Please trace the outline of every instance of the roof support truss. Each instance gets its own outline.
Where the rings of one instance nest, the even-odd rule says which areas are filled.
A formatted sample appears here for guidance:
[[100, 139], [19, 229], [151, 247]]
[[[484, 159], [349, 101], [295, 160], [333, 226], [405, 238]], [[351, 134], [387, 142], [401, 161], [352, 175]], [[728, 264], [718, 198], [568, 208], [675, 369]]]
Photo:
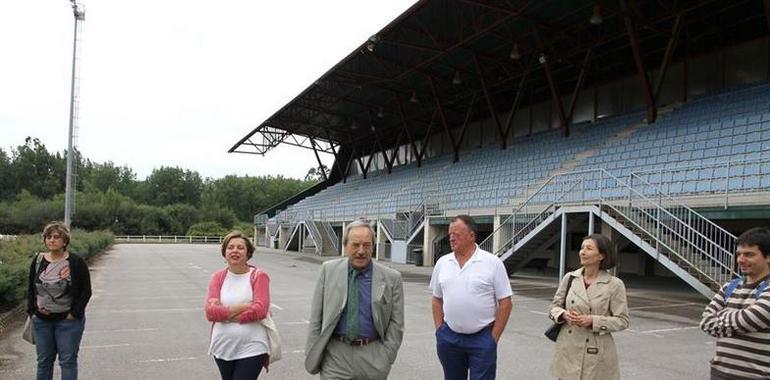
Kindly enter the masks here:
[[647, 105], [647, 123], [654, 123], [657, 115], [657, 110], [650, 83], [644, 63], [640, 46], [638, 40], [635, 26], [626, 0], [619, 0], [622, 10], [624, 20], [633, 54], [638, 76], [641, 83], [642, 90], [644, 99]]

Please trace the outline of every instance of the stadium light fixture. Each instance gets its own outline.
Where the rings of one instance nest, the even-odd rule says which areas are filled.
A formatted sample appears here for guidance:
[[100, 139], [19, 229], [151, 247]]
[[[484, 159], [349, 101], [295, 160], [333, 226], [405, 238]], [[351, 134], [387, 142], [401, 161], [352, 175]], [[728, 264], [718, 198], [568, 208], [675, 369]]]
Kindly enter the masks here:
[[462, 82], [459, 70], [455, 70], [455, 72], [452, 80], [452, 84], [457, 85], [462, 84]]
[[518, 44], [516, 43], [514, 43], [513, 47], [509, 55], [509, 58], [513, 60], [519, 60], [521, 57], [519, 50]]
[[598, 4], [594, 4], [593, 7], [593, 11], [591, 16], [589, 20], [590, 24], [594, 25], [598, 25], [602, 24], [603, 20], [601, 13], [600, 5]]
[[416, 91], [413, 91], [411, 96], [409, 100], [411, 104], [412, 103], [415, 104], [419, 103], [419, 99], [418, 99]]

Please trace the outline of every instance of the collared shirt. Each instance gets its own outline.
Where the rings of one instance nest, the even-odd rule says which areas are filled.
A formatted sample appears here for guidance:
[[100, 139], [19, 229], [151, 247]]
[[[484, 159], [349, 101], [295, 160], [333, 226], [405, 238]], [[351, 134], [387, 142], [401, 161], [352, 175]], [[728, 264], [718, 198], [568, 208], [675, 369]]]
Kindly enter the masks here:
[[[371, 260], [369, 264], [363, 271], [358, 272], [357, 276], [359, 311], [359, 338], [377, 338], [378, 334], [374, 325], [372, 314], [372, 281], [373, 265]], [[347, 335], [347, 304], [341, 315], [338, 324], [333, 332], [338, 335]], [[352, 271], [357, 271], [348, 264], [348, 274]], [[347, 288], [347, 279], [346, 281], [346, 290]]]
[[468, 334], [474, 333], [494, 322], [497, 310], [497, 300], [509, 297], [513, 294], [508, 276], [502, 261], [496, 256], [481, 249], [476, 245], [475, 251], [461, 269], [454, 252], [443, 256], [437, 261], [431, 277], [430, 288], [434, 297], [443, 299], [444, 320], [452, 330], [459, 333]]

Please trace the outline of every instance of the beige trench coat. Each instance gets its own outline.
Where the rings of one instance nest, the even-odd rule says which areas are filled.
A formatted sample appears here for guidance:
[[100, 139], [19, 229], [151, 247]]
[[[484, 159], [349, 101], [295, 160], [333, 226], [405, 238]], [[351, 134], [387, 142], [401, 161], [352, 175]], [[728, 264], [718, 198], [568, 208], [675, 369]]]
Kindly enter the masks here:
[[575, 309], [584, 314], [591, 314], [593, 318], [592, 328], [564, 325], [558, 337], [550, 371], [552, 376], [566, 380], [609, 380], [620, 379], [619, 363], [612, 332], [620, 331], [628, 327], [629, 319], [625, 287], [623, 282], [602, 269], [595, 281], [586, 290], [583, 279], [583, 268], [567, 274], [560, 284], [549, 308], [549, 317], [554, 321], [559, 321], [561, 314], [567, 311], [563, 308], [568, 279], [572, 279], [573, 283], [566, 298], [566, 309]]

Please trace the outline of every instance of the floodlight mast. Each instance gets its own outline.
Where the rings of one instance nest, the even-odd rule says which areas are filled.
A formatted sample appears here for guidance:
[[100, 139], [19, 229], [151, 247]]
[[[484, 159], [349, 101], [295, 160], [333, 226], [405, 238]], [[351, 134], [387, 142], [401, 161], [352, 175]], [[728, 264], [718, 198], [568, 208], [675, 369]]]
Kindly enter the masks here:
[[72, 62], [71, 86], [70, 109], [68, 143], [66, 161], [65, 202], [64, 222], [67, 226], [71, 226], [71, 219], [74, 202], [74, 187], [75, 183], [74, 162], [74, 141], [77, 128], [77, 123], [79, 96], [79, 82], [77, 62], [78, 61], [79, 31], [81, 24], [85, 19], [85, 10], [82, 3], [77, 3], [76, 0], [69, 0], [73, 9], [74, 21], [73, 53]]

